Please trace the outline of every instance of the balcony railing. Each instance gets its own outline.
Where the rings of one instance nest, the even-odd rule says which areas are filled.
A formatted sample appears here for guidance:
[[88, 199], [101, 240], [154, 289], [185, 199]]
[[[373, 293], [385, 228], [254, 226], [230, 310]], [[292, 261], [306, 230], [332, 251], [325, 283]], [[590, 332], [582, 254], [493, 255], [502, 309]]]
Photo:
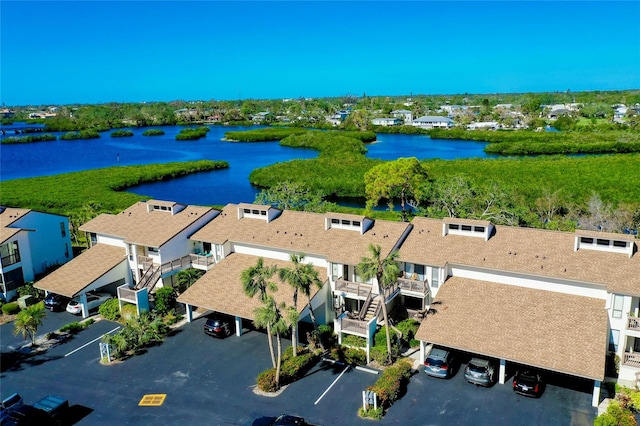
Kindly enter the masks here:
[[640, 368], [640, 353], [630, 353], [626, 352], [628, 353], [624, 353], [623, 361], [623, 365], [632, 367], [636, 368]]
[[1, 258], [1, 263], [2, 267], [7, 267], [11, 265], [15, 264], [21, 261], [19, 253], [15, 253]]
[[363, 336], [367, 336], [367, 331], [368, 323], [367, 321], [363, 321], [356, 319], [352, 319], [344, 316], [341, 320], [341, 330], [350, 334], [355, 334]]
[[336, 282], [336, 291], [341, 291], [350, 294], [354, 294], [360, 297], [366, 298], [372, 291], [373, 287], [371, 284], [367, 284], [348, 281], [339, 278]]
[[203, 266], [207, 267], [207, 269], [211, 266], [215, 264], [215, 260], [214, 260], [213, 256], [209, 256], [193, 254], [190, 254], [190, 260], [192, 265]]
[[118, 293], [118, 297], [120, 300], [136, 304], [137, 302], [136, 293], [138, 292], [134, 289], [124, 287], [126, 286], [120, 286], [122, 287], [118, 287], [117, 291]]
[[419, 293], [425, 296], [429, 292], [429, 288], [428, 283], [426, 279], [423, 281], [405, 278], [399, 277], [398, 279], [398, 283], [401, 290], [415, 293]]
[[640, 318], [634, 317], [630, 317], [628, 318], [627, 329], [629, 330], [640, 331]]

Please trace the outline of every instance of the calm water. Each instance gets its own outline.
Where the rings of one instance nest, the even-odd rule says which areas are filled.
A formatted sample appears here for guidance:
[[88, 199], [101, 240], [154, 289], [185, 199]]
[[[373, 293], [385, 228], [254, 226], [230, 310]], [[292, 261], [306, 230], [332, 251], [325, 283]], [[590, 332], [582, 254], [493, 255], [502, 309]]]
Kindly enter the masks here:
[[[314, 158], [318, 155], [315, 150], [283, 147], [277, 142], [235, 143], [222, 141], [225, 132], [250, 129], [258, 127], [232, 127], [212, 126], [206, 138], [195, 141], [176, 141], [175, 136], [183, 126], [162, 126], [165, 136], [142, 137], [143, 129], [131, 129], [135, 136], [123, 138], [110, 138], [110, 132], [103, 133], [100, 139], [0, 145], [0, 180], [40, 176], [114, 166], [159, 163], [205, 159], [228, 161], [230, 168], [222, 170], [199, 173], [166, 181], [149, 183], [130, 188], [131, 192], [159, 199], [172, 200], [188, 204], [211, 205], [222, 205], [232, 202], [253, 202], [257, 190], [248, 182], [248, 176], [253, 169], [288, 160]], [[403, 157], [454, 159], [488, 156], [482, 151], [486, 143], [455, 140], [432, 140], [427, 136], [378, 134], [378, 142], [367, 145], [369, 157], [390, 160]]]

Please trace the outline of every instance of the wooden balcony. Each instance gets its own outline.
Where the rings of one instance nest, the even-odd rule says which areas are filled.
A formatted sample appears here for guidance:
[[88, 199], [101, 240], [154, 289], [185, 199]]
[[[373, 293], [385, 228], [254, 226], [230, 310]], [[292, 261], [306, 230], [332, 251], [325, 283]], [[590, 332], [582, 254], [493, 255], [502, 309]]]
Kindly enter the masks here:
[[135, 304], [137, 303], [137, 299], [136, 296], [137, 290], [129, 288], [126, 287], [126, 286], [122, 286], [117, 288], [118, 298], [123, 301]]
[[341, 320], [341, 331], [346, 333], [360, 336], [365, 337], [367, 336], [367, 329], [368, 321], [359, 320], [346, 317], [342, 317]]
[[623, 358], [622, 363], [623, 365], [632, 367], [640, 369], [640, 353], [633, 353], [625, 352]]
[[426, 279], [423, 281], [411, 279], [407, 278], [399, 277], [398, 282], [401, 291], [406, 292], [416, 293], [425, 296], [429, 293], [429, 288], [428, 283]]
[[640, 331], [640, 318], [636, 317], [629, 317], [628, 319], [627, 328], [628, 330], [639, 331]]
[[366, 298], [372, 292], [373, 288], [372, 284], [367, 284], [348, 281], [339, 278], [336, 283], [335, 287], [336, 291], [340, 291], [348, 294], [349, 295], [355, 295], [359, 297]]

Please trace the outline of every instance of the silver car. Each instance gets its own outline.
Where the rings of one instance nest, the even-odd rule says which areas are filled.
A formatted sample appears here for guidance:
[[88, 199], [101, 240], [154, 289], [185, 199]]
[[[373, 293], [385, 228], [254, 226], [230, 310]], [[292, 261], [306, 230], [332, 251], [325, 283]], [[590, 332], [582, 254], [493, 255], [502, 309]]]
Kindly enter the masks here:
[[482, 386], [491, 386], [494, 384], [495, 374], [495, 368], [493, 363], [488, 360], [480, 358], [472, 358], [465, 369], [464, 376], [469, 383]]
[[455, 364], [456, 360], [453, 352], [445, 349], [434, 347], [427, 357], [424, 363], [424, 369], [425, 373], [431, 376], [441, 378], [449, 378], [455, 374]]

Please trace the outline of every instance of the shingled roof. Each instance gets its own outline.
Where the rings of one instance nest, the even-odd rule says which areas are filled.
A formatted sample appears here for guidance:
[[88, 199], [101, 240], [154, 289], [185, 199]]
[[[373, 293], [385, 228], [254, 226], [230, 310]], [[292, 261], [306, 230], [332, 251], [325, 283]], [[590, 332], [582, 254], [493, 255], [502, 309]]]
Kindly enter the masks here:
[[[254, 319], [254, 310], [262, 305], [257, 295], [253, 298], [249, 298], [243, 291], [241, 280], [241, 272], [256, 264], [258, 257], [249, 255], [234, 253], [217, 264], [177, 298], [180, 302], [226, 314], [252, 320]], [[271, 281], [277, 284], [278, 288], [277, 292], [270, 292], [278, 303], [283, 302], [292, 306], [293, 292], [291, 285], [282, 282], [276, 274]], [[292, 262], [270, 259], [263, 259], [266, 267], [274, 265], [279, 268], [292, 266]], [[322, 283], [326, 282], [327, 278], [326, 268], [315, 268]], [[298, 311], [302, 312], [306, 306], [307, 302], [304, 296], [298, 295]], [[311, 296], [312, 298], [319, 288], [313, 288]]]
[[608, 337], [607, 318], [604, 300], [455, 277], [451, 277], [444, 283], [432, 305], [434, 312], [426, 316], [416, 334], [417, 339], [451, 348], [595, 380], [603, 380]]
[[[414, 228], [399, 250], [399, 261], [442, 267], [447, 264], [471, 266], [488, 269], [585, 282], [604, 286], [612, 293], [640, 296], [640, 256], [637, 252], [631, 257], [624, 254], [592, 250], [574, 250], [576, 233], [543, 230], [530, 228], [513, 227], [496, 225], [493, 235], [486, 241], [481, 238], [462, 235], [442, 235], [443, 220], [416, 217], [412, 221]], [[630, 237], [621, 235], [625, 240]]]
[[41, 289], [68, 297], [74, 297], [121, 263], [126, 261], [126, 252], [124, 247], [120, 247], [103, 244], [97, 244], [79, 255], [70, 261], [35, 283], [35, 287]]
[[362, 234], [353, 230], [335, 228], [325, 229], [325, 220], [329, 218], [363, 220], [363, 216], [328, 213], [323, 214], [285, 210], [276, 218], [268, 222], [260, 219], [247, 217], [238, 218], [238, 205], [230, 204], [223, 209], [221, 214], [193, 235], [190, 239], [218, 244], [222, 244], [227, 242], [248, 244], [293, 252], [300, 252], [309, 255], [316, 255], [327, 258], [331, 262], [350, 264], [358, 264], [362, 257], [368, 255], [369, 244], [380, 245], [384, 256], [393, 250], [402, 237], [412, 226], [408, 223], [375, 220], [372, 226]]
[[122, 238], [127, 243], [144, 245], [154, 247], [160, 247], [182, 231], [213, 210], [209, 207], [193, 206], [188, 206], [173, 215], [169, 211], [149, 210], [148, 205], [152, 203], [170, 208], [177, 204], [165, 201], [151, 200], [147, 202], [139, 202], [135, 204], [118, 214], [102, 214], [91, 220], [80, 227], [81, 231], [89, 232]]

